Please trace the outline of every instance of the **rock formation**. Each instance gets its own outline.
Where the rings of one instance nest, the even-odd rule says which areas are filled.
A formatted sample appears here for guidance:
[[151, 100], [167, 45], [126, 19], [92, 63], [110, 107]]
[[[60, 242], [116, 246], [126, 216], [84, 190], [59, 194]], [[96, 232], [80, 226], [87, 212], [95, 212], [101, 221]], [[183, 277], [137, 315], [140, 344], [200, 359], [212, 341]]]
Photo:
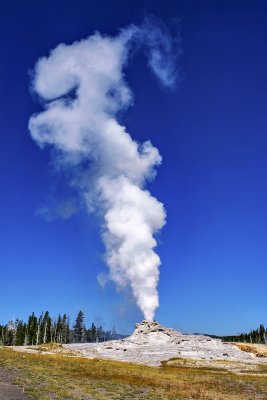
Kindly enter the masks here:
[[152, 322], [144, 321], [136, 325], [134, 333], [130, 336], [121, 340], [115, 340], [103, 343], [85, 344], [79, 344], [65, 345], [70, 349], [81, 352], [84, 356], [120, 360], [125, 361], [142, 363], [150, 365], [159, 365], [162, 361], [171, 359], [175, 357], [208, 360], [250, 361], [253, 361], [253, 356], [248, 353], [242, 351], [232, 344], [223, 342], [219, 339], [213, 339], [207, 336], [199, 335], [185, 335], [172, 329], [164, 327], [157, 322]]

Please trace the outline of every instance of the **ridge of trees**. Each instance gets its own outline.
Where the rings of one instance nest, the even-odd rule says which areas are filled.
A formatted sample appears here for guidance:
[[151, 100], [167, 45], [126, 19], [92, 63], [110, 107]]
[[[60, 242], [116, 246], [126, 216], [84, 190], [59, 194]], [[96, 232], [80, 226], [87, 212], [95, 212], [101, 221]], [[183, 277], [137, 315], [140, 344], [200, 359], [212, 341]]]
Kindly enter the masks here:
[[229, 336], [225, 336], [219, 337], [221, 339], [228, 342], [239, 342], [250, 343], [263, 344], [267, 344], [267, 328], [266, 326], [265, 328], [263, 324], [261, 324], [258, 329], [252, 330], [248, 333], [242, 333], [238, 335]]
[[59, 314], [57, 318], [52, 318], [47, 310], [44, 314], [43, 311], [39, 317], [33, 312], [28, 318], [27, 322], [17, 319], [9, 321], [7, 325], [0, 325], [0, 345], [7, 346], [37, 345], [41, 344], [54, 343], [64, 344], [71, 343], [100, 342], [120, 338], [121, 336], [116, 332], [115, 328], [107, 331], [103, 330], [101, 326], [97, 326], [93, 322], [90, 328], [86, 328], [84, 321], [84, 313], [80, 310], [72, 327], [71, 328], [70, 320], [67, 314]]

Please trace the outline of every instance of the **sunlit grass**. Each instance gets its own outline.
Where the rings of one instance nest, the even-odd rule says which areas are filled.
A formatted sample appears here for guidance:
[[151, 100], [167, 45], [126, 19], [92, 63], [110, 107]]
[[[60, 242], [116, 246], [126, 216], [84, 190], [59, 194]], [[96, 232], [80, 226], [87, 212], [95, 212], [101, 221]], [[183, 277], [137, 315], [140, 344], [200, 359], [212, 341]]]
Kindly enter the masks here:
[[55, 400], [59, 399], [70, 400], [136, 400], [140, 399], [147, 400], [179, 400], [192, 399], [215, 400], [254, 400], [267, 399], [267, 377], [262, 375], [258, 376], [249, 373], [237, 375], [229, 371], [215, 368], [209, 369], [199, 366], [187, 364], [173, 360], [171, 365], [165, 364], [160, 368], [107, 360], [94, 360], [78, 357], [71, 357], [61, 354], [48, 355], [38, 354], [19, 353], [7, 348], [0, 348], [0, 366], [4, 366], [16, 372], [17, 383], [24, 388], [26, 393], [30, 394], [36, 400]]
[[258, 357], [267, 357], [267, 346], [262, 344], [258, 344], [242, 343], [235, 343], [235, 345], [241, 349], [243, 351], [250, 352], [248, 353], [253, 353]]

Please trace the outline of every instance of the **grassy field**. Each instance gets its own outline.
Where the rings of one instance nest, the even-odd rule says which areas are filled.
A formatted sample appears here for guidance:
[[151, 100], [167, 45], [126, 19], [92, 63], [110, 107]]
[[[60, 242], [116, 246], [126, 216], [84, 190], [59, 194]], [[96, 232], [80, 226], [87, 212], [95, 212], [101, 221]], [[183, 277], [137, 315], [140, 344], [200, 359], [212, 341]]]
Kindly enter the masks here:
[[16, 384], [20, 385], [29, 395], [38, 400], [132, 400], [172, 400], [195, 399], [218, 400], [250, 400], [267, 399], [267, 365], [245, 369], [240, 365], [235, 365], [230, 372], [228, 366], [223, 362], [208, 366], [198, 362], [174, 359], [157, 368], [127, 363], [101, 360], [91, 360], [80, 357], [72, 357], [63, 353], [52, 354], [52, 355], [20, 353], [7, 348], [0, 347], [0, 367], [4, 367], [16, 374]]

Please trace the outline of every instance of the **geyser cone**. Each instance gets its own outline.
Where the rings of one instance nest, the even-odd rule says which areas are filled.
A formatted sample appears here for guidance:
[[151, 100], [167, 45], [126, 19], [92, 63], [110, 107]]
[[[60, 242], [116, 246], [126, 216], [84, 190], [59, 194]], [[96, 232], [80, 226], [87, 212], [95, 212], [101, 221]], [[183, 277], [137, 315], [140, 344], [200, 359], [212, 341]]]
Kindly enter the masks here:
[[181, 333], [176, 331], [173, 329], [162, 326], [159, 322], [155, 321], [150, 321], [144, 320], [140, 323], [137, 323], [134, 331], [130, 338], [135, 341], [139, 342], [148, 343], [150, 344], [155, 342], [159, 342], [166, 343], [181, 335]]

